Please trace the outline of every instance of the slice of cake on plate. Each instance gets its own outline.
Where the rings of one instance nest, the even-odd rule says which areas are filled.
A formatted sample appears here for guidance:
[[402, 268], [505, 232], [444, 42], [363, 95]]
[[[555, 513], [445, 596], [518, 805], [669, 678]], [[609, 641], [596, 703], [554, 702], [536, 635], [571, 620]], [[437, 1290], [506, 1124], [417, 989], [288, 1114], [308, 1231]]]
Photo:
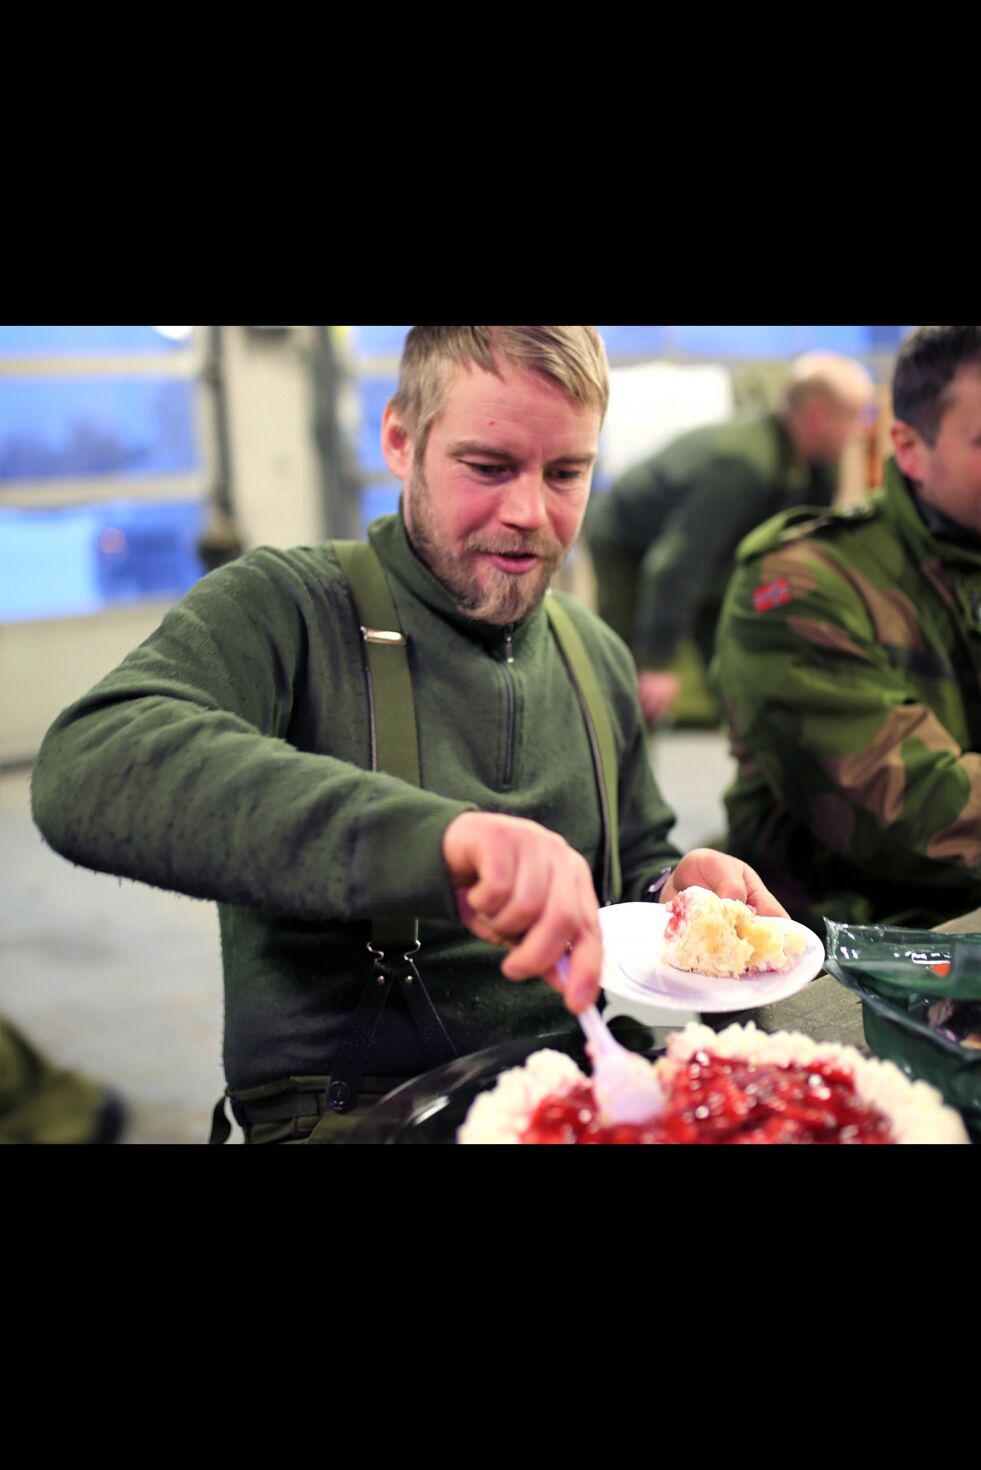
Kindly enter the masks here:
[[683, 890], [666, 906], [669, 912], [660, 957], [663, 962], [681, 970], [719, 978], [737, 978], [788, 969], [804, 952], [806, 943], [802, 934], [776, 920], [759, 918], [753, 908], [736, 900], [721, 898], [705, 888], [693, 885]]

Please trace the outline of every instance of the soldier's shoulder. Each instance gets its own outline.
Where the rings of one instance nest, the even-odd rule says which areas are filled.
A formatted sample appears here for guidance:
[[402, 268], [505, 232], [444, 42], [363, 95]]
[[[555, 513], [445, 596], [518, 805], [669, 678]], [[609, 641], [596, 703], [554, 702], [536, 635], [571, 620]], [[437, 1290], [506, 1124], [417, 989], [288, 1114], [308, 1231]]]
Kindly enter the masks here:
[[741, 543], [736, 556], [740, 563], [745, 563], [775, 550], [813, 539], [836, 539], [862, 528], [874, 525], [881, 517], [881, 506], [875, 498], [848, 505], [829, 508], [799, 506], [774, 516], [751, 532]]

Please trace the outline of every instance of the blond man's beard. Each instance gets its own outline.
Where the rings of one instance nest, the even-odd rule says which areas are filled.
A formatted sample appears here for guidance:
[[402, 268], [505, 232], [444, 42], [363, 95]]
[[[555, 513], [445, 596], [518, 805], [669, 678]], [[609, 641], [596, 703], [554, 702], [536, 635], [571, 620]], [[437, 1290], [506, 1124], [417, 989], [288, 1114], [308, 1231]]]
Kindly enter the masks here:
[[481, 559], [479, 577], [449, 549], [434, 514], [431, 495], [421, 467], [416, 464], [407, 487], [408, 533], [413, 548], [432, 573], [453, 596], [459, 611], [472, 618], [494, 625], [508, 625], [520, 621], [541, 604], [552, 577], [564, 558], [565, 548], [552, 537], [537, 533], [474, 533], [463, 542], [463, 553], [533, 553], [540, 559], [537, 569], [520, 576], [503, 572]]

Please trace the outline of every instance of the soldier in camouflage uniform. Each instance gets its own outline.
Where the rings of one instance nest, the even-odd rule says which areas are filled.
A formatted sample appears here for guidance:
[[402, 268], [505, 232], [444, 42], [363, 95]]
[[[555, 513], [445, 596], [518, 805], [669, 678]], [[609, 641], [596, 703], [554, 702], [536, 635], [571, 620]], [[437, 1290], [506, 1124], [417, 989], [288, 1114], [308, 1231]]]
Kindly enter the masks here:
[[591, 507], [587, 535], [596, 578], [598, 614], [630, 645], [639, 669], [638, 692], [646, 718], [653, 723], [666, 717], [678, 696], [683, 668], [711, 658], [724, 589], [733, 569], [736, 547], [747, 533], [773, 515], [801, 504], [830, 506], [835, 498], [841, 454], [874, 396], [871, 381], [861, 365], [832, 353], [813, 353], [798, 359], [792, 366], [778, 410], [690, 430], [620, 477]]
[[981, 904], [981, 328], [921, 328], [903, 345], [894, 379], [894, 460], [888, 461], [883, 489], [860, 507], [822, 513], [804, 508], [774, 518], [743, 541], [720, 623], [716, 672], [730, 724], [739, 775], [727, 796], [730, 850], [753, 864], [792, 914], [823, 933], [822, 916], [933, 925]]

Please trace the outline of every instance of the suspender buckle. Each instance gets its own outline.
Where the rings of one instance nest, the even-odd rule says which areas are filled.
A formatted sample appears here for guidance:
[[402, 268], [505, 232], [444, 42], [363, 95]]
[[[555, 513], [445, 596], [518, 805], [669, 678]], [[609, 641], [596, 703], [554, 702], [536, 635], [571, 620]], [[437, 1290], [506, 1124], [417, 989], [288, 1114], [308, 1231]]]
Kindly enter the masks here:
[[362, 639], [367, 643], [391, 646], [407, 646], [407, 638], [399, 631], [373, 629], [361, 625]]

